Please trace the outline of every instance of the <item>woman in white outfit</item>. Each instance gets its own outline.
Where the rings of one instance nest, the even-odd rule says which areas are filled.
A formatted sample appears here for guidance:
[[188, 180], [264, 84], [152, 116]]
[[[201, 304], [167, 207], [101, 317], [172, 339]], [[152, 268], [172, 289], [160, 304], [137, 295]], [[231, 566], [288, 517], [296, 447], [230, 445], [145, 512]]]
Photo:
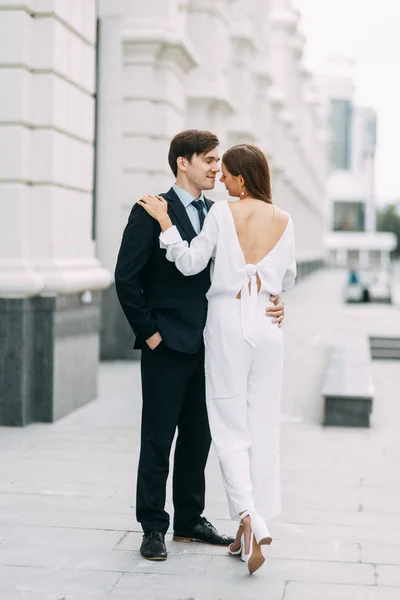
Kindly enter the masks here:
[[257, 146], [245, 144], [231, 147], [222, 158], [222, 180], [230, 196], [239, 197], [239, 202], [220, 201], [215, 203], [207, 215], [202, 232], [187, 245], [169, 219], [167, 202], [162, 197], [146, 196], [140, 202], [144, 209], [161, 224], [160, 245], [166, 249], [167, 259], [174, 262], [183, 275], [195, 275], [204, 269], [211, 259], [211, 285], [208, 292], [208, 315], [204, 333], [207, 406], [212, 437], [219, 460], [232, 518], [241, 520], [236, 540], [230, 547], [230, 554], [241, 554], [251, 574], [265, 562], [260, 546], [271, 543], [272, 539], [266, 523], [280, 513], [279, 432], [282, 371], [282, 331], [265, 314], [265, 304], [270, 303], [270, 294], [278, 295], [294, 286], [296, 270], [293, 222], [288, 214], [274, 207], [271, 200], [269, 167], [265, 156]]

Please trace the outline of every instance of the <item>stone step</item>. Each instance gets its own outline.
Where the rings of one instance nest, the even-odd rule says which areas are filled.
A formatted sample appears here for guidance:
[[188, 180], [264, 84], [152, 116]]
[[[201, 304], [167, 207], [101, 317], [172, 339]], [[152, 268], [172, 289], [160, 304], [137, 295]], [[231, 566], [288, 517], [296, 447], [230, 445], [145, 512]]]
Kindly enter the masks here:
[[400, 338], [391, 336], [389, 337], [379, 337], [375, 336], [370, 338], [370, 343], [371, 355], [373, 359], [400, 359]]
[[370, 337], [370, 347], [373, 348], [400, 348], [400, 338], [396, 337], [377, 337], [373, 336], [375, 337]]
[[331, 348], [330, 352], [322, 390], [322, 395], [324, 399], [324, 426], [369, 427], [374, 393], [372, 375], [370, 350], [367, 337], [350, 335], [342, 338], [342, 343]]
[[373, 359], [387, 359], [400, 360], [400, 348], [373, 348], [375, 349], [371, 349], [372, 360]]

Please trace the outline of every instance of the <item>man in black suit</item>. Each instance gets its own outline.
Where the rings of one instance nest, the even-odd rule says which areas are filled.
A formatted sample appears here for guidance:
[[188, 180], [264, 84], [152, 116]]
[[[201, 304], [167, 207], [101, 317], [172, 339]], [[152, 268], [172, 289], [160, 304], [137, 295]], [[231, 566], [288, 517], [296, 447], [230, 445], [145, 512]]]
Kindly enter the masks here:
[[[142, 348], [141, 369], [143, 401], [140, 456], [138, 469], [136, 514], [144, 533], [141, 549], [142, 556], [150, 560], [166, 560], [165, 534], [169, 526], [169, 516], [165, 509], [166, 485], [169, 469], [169, 455], [175, 433], [178, 428], [173, 469], [174, 541], [198, 541], [219, 545], [228, 545], [232, 539], [219, 533], [202, 515], [205, 502], [205, 468], [211, 441], [205, 402], [205, 386], [203, 333], [207, 311], [206, 293], [210, 285], [209, 268], [192, 277], [184, 277], [171, 262], [167, 261], [159, 243], [160, 226], [138, 204], [134, 204], [124, 232], [115, 272], [116, 290], [124, 312], [136, 336], [135, 348]], [[176, 135], [171, 143], [168, 160], [177, 182], [163, 197], [167, 200], [169, 216], [183, 238], [189, 242], [199, 233], [212, 202], [203, 196], [203, 190], [213, 190], [219, 168], [219, 140], [212, 132], [189, 130]], [[278, 321], [283, 321], [283, 307], [277, 297], [274, 305], [267, 313]]]

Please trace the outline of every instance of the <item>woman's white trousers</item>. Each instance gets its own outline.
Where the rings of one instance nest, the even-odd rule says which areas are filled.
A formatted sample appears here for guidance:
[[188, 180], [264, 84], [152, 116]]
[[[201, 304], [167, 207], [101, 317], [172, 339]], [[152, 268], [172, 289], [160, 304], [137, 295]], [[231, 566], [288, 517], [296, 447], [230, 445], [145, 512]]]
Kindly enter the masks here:
[[243, 316], [241, 312], [241, 300], [229, 297], [215, 297], [209, 302], [207, 323], [204, 334], [206, 353], [205, 361], [207, 406], [212, 438], [219, 460], [232, 518], [239, 519], [239, 512], [255, 510], [267, 521], [278, 515], [281, 509], [279, 450], [279, 436], [283, 353], [282, 330], [265, 315], [265, 310], [270, 303], [269, 294], [261, 293], [257, 299], [256, 315], [252, 322], [252, 344], [244, 339]]

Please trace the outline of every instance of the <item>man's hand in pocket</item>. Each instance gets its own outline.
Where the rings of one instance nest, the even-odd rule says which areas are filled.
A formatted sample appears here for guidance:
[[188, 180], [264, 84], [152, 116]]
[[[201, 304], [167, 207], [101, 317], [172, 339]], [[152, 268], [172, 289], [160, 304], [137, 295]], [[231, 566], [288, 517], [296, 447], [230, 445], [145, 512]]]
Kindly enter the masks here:
[[158, 345], [162, 342], [162, 338], [159, 332], [157, 332], [154, 334], [149, 338], [146, 341], [147, 344], [150, 348], [152, 350], [156, 349]]

